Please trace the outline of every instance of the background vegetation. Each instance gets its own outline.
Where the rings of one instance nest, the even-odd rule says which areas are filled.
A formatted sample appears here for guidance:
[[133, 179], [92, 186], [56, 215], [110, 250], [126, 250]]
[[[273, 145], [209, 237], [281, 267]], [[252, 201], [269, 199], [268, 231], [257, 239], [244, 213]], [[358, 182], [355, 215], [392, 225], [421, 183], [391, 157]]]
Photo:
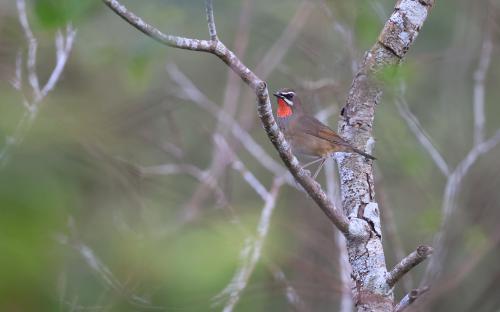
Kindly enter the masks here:
[[[229, 167], [217, 182], [230, 202], [224, 206], [211, 194], [186, 218], [186, 211], [200, 182], [187, 174], [152, 176], [141, 174], [139, 167], [166, 164], [191, 164], [205, 171], [213, 158], [213, 135], [217, 120], [193, 102], [180, 98], [179, 87], [166, 70], [166, 64], [174, 64], [212, 101], [222, 106], [228, 69], [211, 55], [165, 48], [129, 26], [98, 1], [35, 0], [27, 2], [30, 23], [39, 44], [37, 68], [40, 79], [45, 81], [54, 65], [53, 37], [70, 20], [77, 31], [74, 47], [58, 85], [42, 103], [40, 113], [22, 144], [15, 147], [0, 172], [0, 311], [148, 311], [156, 308], [168, 311], [207, 311], [215, 296], [228, 284], [239, 264], [239, 255], [247, 234], [254, 232], [263, 203], [238, 172]], [[406, 83], [405, 100], [452, 170], [473, 147], [473, 105], [474, 79], [486, 33], [492, 38], [493, 50], [485, 82], [486, 138], [500, 128], [500, 99], [499, 24], [500, 1], [437, 0], [436, 4], [399, 74], [384, 73], [387, 87], [376, 115], [377, 192], [385, 220], [390, 212], [404, 250], [411, 251], [420, 243], [430, 243], [440, 227], [446, 179], [404, 121], [396, 105], [400, 80]], [[337, 117], [353, 77], [352, 64], [373, 44], [395, 1], [335, 1], [315, 1], [305, 24], [267, 80], [271, 90], [290, 86], [298, 90], [311, 113], [330, 107], [336, 109], [327, 122], [335, 129]], [[333, 226], [304, 194], [286, 185], [279, 194], [263, 256], [236, 310], [241, 311], [286, 311], [290, 308], [269, 263], [279, 267], [311, 311], [336, 311], [342, 289]], [[451, 216], [446, 265], [426, 304], [428, 311], [499, 311], [500, 301], [496, 291], [500, 285], [500, 232], [497, 221], [500, 216], [500, 147], [480, 157], [460, 184], [455, 213]], [[14, 130], [23, 113], [22, 94], [11, 86], [18, 52], [27, 53], [24, 34], [19, 24], [15, 1], [1, 1], [0, 6], [0, 147]], [[253, 69], [281, 35], [300, 4], [298, 0], [249, 1], [249, 43], [242, 59]], [[125, 2], [129, 8], [164, 32], [199, 38], [208, 38], [202, 1], [154, 0]], [[232, 49], [238, 30], [242, 1], [216, 0], [214, 4], [219, 36]], [[237, 117], [261, 145], [278, 160], [255, 115], [255, 102], [244, 84], [238, 100]], [[250, 155], [234, 143], [239, 157], [268, 189], [272, 182], [269, 173]], [[396, 263], [395, 241], [386, 235], [385, 248], [389, 267]], [[327, 78], [332, 81], [320, 88], [313, 88], [309, 82]], [[418, 285], [425, 263], [413, 273], [414, 285]], [[340, 27], [353, 35], [351, 47]], [[396, 295], [401, 296], [404, 290], [397, 288]]]

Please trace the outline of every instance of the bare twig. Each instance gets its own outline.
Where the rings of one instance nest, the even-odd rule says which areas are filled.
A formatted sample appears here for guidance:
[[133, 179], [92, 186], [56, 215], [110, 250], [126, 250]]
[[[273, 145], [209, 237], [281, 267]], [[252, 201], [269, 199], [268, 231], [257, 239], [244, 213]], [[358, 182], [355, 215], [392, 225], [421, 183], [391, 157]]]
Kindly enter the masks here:
[[33, 94], [31, 99], [23, 93], [22, 86], [22, 53], [18, 53], [16, 60], [16, 68], [15, 77], [12, 81], [12, 86], [21, 93], [23, 98], [23, 103], [25, 110], [12, 134], [8, 136], [4, 145], [0, 150], [0, 168], [3, 168], [7, 162], [11, 148], [16, 144], [20, 144], [31, 127], [38, 114], [42, 101], [55, 86], [61, 76], [72, 48], [76, 32], [71, 25], [67, 25], [65, 36], [59, 31], [55, 38], [56, 56], [56, 64], [46, 84], [40, 90], [40, 85], [36, 70], [37, 41], [33, 34], [29, 24], [26, 12], [26, 5], [24, 0], [17, 0], [17, 4], [19, 19], [28, 44], [28, 51], [26, 63], [28, 80]]
[[76, 30], [69, 23], [66, 27], [66, 33], [65, 37], [59, 30], [56, 36], [55, 42], [56, 48], [56, 65], [53, 70], [47, 82], [40, 92], [42, 98], [46, 96], [55, 86], [60, 77], [65, 66], [71, 50], [73, 45], [74, 39], [76, 35]]
[[101, 261], [90, 247], [82, 243], [72, 241], [67, 237], [63, 235], [58, 235], [56, 238], [61, 244], [70, 246], [77, 251], [87, 264], [97, 275], [104, 282], [107, 287], [126, 299], [127, 301], [136, 306], [149, 309], [158, 310], [163, 310], [166, 308], [164, 307], [152, 305], [150, 301], [133, 293], [129, 290], [119, 281], [108, 267]]
[[294, 16], [293, 16], [280, 37], [278, 37], [274, 43], [256, 67], [255, 71], [262, 79], [266, 79], [270, 75], [272, 71], [281, 61], [288, 51], [308, 19], [314, 8], [312, 1], [306, 0], [302, 0], [299, 5]]
[[38, 77], [36, 71], [37, 40], [34, 36], [30, 26], [28, 20], [26, 12], [26, 5], [24, 0], [17, 0], [17, 5], [19, 20], [24, 32], [28, 45], [27, 67], [28, 73], [28, 79], [33, 91], [33, 98], [37, 100], [41, 98], [39, 83]]
[[299, 295], [296, 290], [289, 282], [286, 277], [284, 272], [281, 269], [274, 265], [269, 265], [275, 279], [279, 282], [284, 285], [284, 290], [287, 300], [294, 310], [298, 312], [305, 312], [310, 310], [302, 299]]
[[394, 312], [401, 312], [404, 310], [423, 294], [429, 290], [429, 287], [421, 287], [423, 288], [415, 289], [413, 290], [403, 297], [403, 299], [398, 303], [394, 309]]
[[216, 196], [218, 204], [221, 206], [228, 206], [228, 201], [224, 193], [218, 184], [216, 178], [215, 180], [209, 171], [203, 170], [193, 165], [189, 164], [165, 164], [161, 165], [143, 167], [139, 166], [138, 169], [142, 175], [163, 175], [186, 174], [192, 176], [200, 182], [205, 184], [211, 189], [212, 189]]
[[[256, 74], [264, 81], [268, 76], [281, 61], [285, 54], [281, 52], [289, 51], [290, 45], [294, 42], [308, 17], [311, 11], [302, 9], [309, 6], [304, 3], [308, 0], [303, 0], [296, 10], [297, 11], [281, 34], [275, 41], [273, 45], [264, 56], [256, 67]], [[245, 131], [256, 124], [254, 122], [255, 110], [254, 105], [245, 105], [248, 103], [253, 102], [254, 94], [250, 92], [244, 92], [242, 96], [237, 96], [238, 88], [233, 86], [234, 83], [227, 83], [223, 109], [229, 116], [233, 117], [236, 111], [236, 105], [235, 100], [243, 105], [240, 115], [241, 117], [237, 127]], [[193, 192], [193, 196], [187, 205], [186, 209], [191, 210], [196, 210], [207, 196], [202, 184]], [[225, 171], [224, 162], [225, 155], [215, 152], [212, 158], [211, 170], [213, 175], [218, 178]], [[235, 44], [235, 53], [241, 59], [244, 55], [241, 45], [237, 44], [246, 41], [245, 37], [248, 37], [248, 26], [246, 26], [246, 30], [238, 35], [238, 40]], [[240, 26], [245, 27], [243, 24], [250, 14], [246, 14], [249, 8], [251, 0], [247, 0], [243, 3], [242, 11], [240, 17]], [[247, 150], [250, 148], [255, 151], [257, 151], [255, 144], [246, 145], [246, 140], [242, 140], [239, 137], [238, 140], [241, 144], [231, 144], [234, 150], [238, 151], [240, 146], [243, 145]], [[296, 184], [291, 176], [287, 176], [287, 183], [291, 186], [297, 188]], [[225, 134], [225, 130], [220, 127], [223, 123], [219, 121], [216, 131]]]
[[431, 157], [436, 165], [447, 178], [450, 174], [450, 170], [447, 163], [434, 145], [425, 131], [420, 124], [418, 120], [409, 109], [406, 101], [404, 98], [404, 85], [401, 89], [403, 95], [396, 102], [396, 104], [400, 114], [406, 122], [408, 126], [420, 143], [428, 153]]
[[485, 114], [484, 110], [485, 102], [485, 80], [490, 64], [493, 47], [493, 44], [491, 36], [491, 30], [487, 29], [484, 35], [485, 36], [483, 40], [477, 69], [474, 74], [474, 94], [473, 99], [474, 121], [474, 144], [476, 145], [480, 144], [484, 141], [485, 133]]
[[148, 36], [166, 45], [182, 49], [197, 51], [210, 52], [215, 48], [212, 44], [212, 41], [195, 39], [176, 36], [168, 35], [163, 33], [154, 27], [145, 22], [139, 17], [129, 10], [119, 2], [115, 0], [103, 0], [104, 3], [118, 15], [127, 21], [131, 25]]
[[403, 259], [388, 273], [387, 278], [387, 283], [389, 287], [393, 287], [399, 280], [402, 277], [414, 267], [426, 259], [432, 254], [433, 250], [430, 246], [425, 246], [420, 246], [413, 252]]
[[11, 79], [11, 83], [14, 88], [15, 89], [19, 91], [21, 90], [22, 86], [22, 79], [23, 81], [22, 74], [22, 64], [23, 60], [22, 56], [22, 52], [23, 51], [19, 50], [16, 57], [15, 76], [15, 77]]
[[[239, 125], [236, 120], [230, 116], [216, 104], [209, 99], [194, 84], [185, 74], [181, 72], [175, 64], [169, 64], [167, 67], [167, 71], [172, 79], [176, 82], [178, 86], [182, 88], [182, 93], [180, 94], [183, 98], [193, 102], [210, 113], [221, 122], [229, 127], [233, 136], [239, 140], [247, 151], [265, 168], [275, 175], [284, 175], [286, 172], [285, 168], [275, 161], [272, 158], [252, 137], [252, 136]], [[296, 185], [292, 180], [288, 179], [289, 185]]]
[[249, 171], [243, 163], [236, 155], [229, 146], [227, 142], [221, 135], [216, 133], [214, 137], [217, 146], [227, 154], [231, 160], [232, 165], [235, 170], [239, 171], [244, 179], [255, 191], [264, 201], [268, 198], [269, 194], [264, 186], [255, 176], [251, 171]]
[[[242, 58], [245, 56], [248, 45], [250, 34], [250, 28], [251, 30], [250, 22], [253, 10], [253, 0], [245, 0], [242, 4], [239, 20], [238, 30], [235, 36], [234, 43], [234, 48], [235, 54]], [[227, 81], [224, 94], [223, 106], [222, 110], [230, 116], [234, 118], [238, 108], [241, 103], [241, 98], [240, 100], [242, 85], [240, 79], [230, 68], [228, 68], [227, 75]], [[215, 133], [220, 133], [225, 135], [230, 128], [219, 119], [216, 128]], [[214, 150], [213, 154], [214, 163], [220, 161], [219, 158], [223, 158], [223, 155], [216, 155], [217, 150]], [[217, 164], [213, 164], [214, 167]]]
[[456, 269], [446, 275], [441, 277], [433, 286], [433, 291], [425, 297], [425, 303], [427, 304], [439, 298], [442, 298], [443, 294], [448, 293], [453, 289], [462, 285], [463, 285], [463, 280], [468, 277], [487, 254], [496, 249], [500, 241], [500, 229], [496, 228], [494, 232], [486, 236], [489, 237], [487, 242], [479, 246], [474, 251], [470, 252], [470, 256], [465, 259], [458, 265]]
[[205, 0], [205, 5], [207, 20], [210, 38], [213, 42], [218, 40], [215, 22], [214, 19], [213, 9], [213, 5], [212, 0]]
[[352, 28], [347, 26], [340, 23], [336, 17], [328, 4], [323, 0], [321, 3], [324, 10], [323, 10], [326, 14], [333, 22], [333, 27], [336, 32], [340, 34], [348, 50], [351, 63], [351, 71], [354, 76], [358, 70], [359, 66], [358, 55], [358, 50], [355, 44], [354, 36]]
[[276, 199], [280, 188], [282, 184], [282, 180], [279, 178], [275, 178], [272, 186], [266, 197], [265, 204], [262, 210], [258, 225], [255, 239], [248, 237], [240, 254], [241, 265], [235, 274], [232, 280], [227, 287], [214, 298], [215, 302], [215, 306], [221, 304], [227, 300], [223, 309], [224, 312], [229, 312], [233, 310], [239, 299], [243, 291], [246, 287], [249, 279], [255, 267], [261, 256], [263, 245], [269, 229], [270, 221], [275, 205]]
[[[344, 214], [349, 216], [352, 228], [356, 223], [359, 230], [358, 239], [348, 239], [349, 257], [352, 268], [353, 291], [356, 299], [358, 311], [388, 311], [392, 309], [394, 300], [392, 292], [385, 281], [379, 277], [386, 275], [387, 270], [381, 238], [379, 206], [375, 199], [375, 190], [373, 168], [372, 163], [354, 155], [343, 155], [337, 158], [339, 166]], [[377, 72], [390, 65], [396, 65], [401, 62], [420, 32], [434, 1], [399, 0], [379, 36], [378, 40], [366, 54], [354, 79], [349, 92], [346, 103], [342, 110], [338, 131], [341, 136], [360, 149], [370, 151], [375, 143], [372, 131], [376, 108], [381, 101], [382, 89], [378, 81]]]
[[[294, 177], [338, 229], [349, 237], [350, 259], [353, 269], [352, 277], [358, 287], [355, 293], [359, 310], [372, 310], [376, 304], [377, 310], [386, 311], [393, 306], [392, 292], [380, 277], [386, 273], [385, 264], [380, 236], [380, 223], [377, 203], [373, 201], [373, 175], [370, 164], [364, 163], [360, 157], [346, 156], [340, 160], [343, 199], [345, 214], [349, 216], [350, 220], [331, 202], [321, 188], [299, 164], [274, 119], [266, 83], [241, 62], [236, 55], [218, 40], [201, 40], [181, 38], [170, 36], [158, 36], [158, 31], [153, 29], [114, 0], [103, 0], [108, 6], [139, 30], [168, 45], [175, 47], [212, 53], [222, 60], [252, 88], [257, 98], [257, 110], [262, 124], [269, 138], [277, 150], [281, 158]], [[373, 80], [373, 74], [388, 64], [397, 64], [406, 53], [418, 34], [434, 1], [400, 0], [380, 35], [379, 40], [366, 56], [359, 72], [354, 80], [346, 105], [343, 110], [343, 119], [339, 126], [341, 134], [355, 145], [370, 148], [374, 141], [371, 135], [375, 106], [379, 100], [381, 91]], [[228, 306], [230, 311], [238, 300], [241, 287], [240, 281], [246, 281], [248, 274], [246, 269], [237, 275], [237, 287], [231, 288]], [[245, 251], [248, 255], [251, 250], [249, 246]], [[263, 212], [269, 210], [264, 207]]]
[[[409, 110], [402, 95], [397, 103], [401, 114], [419, 141], [425, 148], [431, 156], [436, 164], [447, 178], [443, 199], [442, 210], [442, 220], [440, 229], [434, 239], [433, 245], [435, 252], [426, 269], [421, 285], [429, 284], [433, 280], [437, 279], [442, 274], [442, 267], [447, 253], [446, 242], [446, 232], [452, 215], [457, 208], [456, 202], [462, 182], [472, 166], [474, 165], [480, 156], [488, 152], [500, 143], [500, 129], [491, 137], [485, 141], [484, 136], [485, 121], [484, 114], [484, 98], [485, 88], [484, 83], [491, 59], [492, 47], [490, 30], [488, 29], [484, 38], [480, 54], [478, 67], [474, 74], [474, 95], [472, 104], [474, 112], [474, 143], [473, 147], [451, 173], [445, 161], [433, 145], [425, 132], [420, 125], [417, 119]], [[404, 85], [402, 85], [402, 94], [404, 91]]]
[[451, 216], [457, 208], [457, 204], [456, 201], [464, 178], [480, 156], [488, 152], [500, 143], [500, 128], [491, 138], [473, 147], [463, 160], [459, 164], [449, 177], [446, 184], [443, 201], [442, 212], [442, 221], [440, 230], [436, 235], [434, 239], [433, 245], [435, 252], [427, 267], [424, 277], [423, 283], [427, 283], [439, 277], [447, 252], [445, 245], [445, 241], [446, 230], [451, 220]]

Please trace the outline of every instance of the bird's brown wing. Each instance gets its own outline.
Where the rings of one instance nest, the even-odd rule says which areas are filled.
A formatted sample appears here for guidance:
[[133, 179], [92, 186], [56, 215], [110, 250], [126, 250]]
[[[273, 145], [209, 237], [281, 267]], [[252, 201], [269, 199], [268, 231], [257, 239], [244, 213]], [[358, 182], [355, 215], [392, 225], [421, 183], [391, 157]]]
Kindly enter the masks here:
[[322, 123], [314, 117], [307, 115], [302, 115], [294, 121], [297, 130], [319, 138], [333, 143], [342, 146], [349, 147], [353, 147], [330, 128]]

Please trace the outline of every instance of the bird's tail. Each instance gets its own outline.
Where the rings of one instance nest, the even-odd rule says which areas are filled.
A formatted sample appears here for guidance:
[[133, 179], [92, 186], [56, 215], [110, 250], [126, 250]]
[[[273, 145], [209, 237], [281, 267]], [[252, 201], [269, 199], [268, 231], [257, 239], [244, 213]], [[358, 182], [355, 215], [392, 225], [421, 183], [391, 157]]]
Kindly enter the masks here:
[[365, 157], [366, 158], [373, 160], [377, 160], [376, 159], [375, 157], [360, 150], [355, 148], [352, 148], [352, 149], [354, 152], [359, 154]]

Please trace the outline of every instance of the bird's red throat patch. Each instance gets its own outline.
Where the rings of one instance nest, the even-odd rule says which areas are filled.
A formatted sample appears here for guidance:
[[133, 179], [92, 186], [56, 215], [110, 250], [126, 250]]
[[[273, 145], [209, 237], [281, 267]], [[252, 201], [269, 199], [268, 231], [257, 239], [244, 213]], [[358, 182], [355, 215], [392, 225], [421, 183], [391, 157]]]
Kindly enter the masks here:
[[280, 98], [278, 98], [278, 106], [277, 115], [278, 117], [283, 118], [288, 117], [292, 115], [292, 108], [286, 103], [284, 99]]

